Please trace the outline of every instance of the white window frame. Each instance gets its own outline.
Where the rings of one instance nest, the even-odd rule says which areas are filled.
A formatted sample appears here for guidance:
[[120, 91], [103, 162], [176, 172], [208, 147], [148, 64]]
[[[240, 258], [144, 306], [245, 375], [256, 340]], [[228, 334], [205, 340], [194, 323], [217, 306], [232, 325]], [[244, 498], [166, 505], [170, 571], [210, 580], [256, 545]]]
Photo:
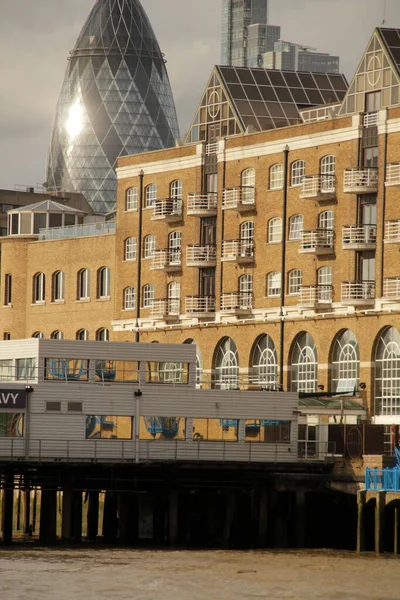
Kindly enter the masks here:
[[145, 284], [142, 289], [142, 308], [151, 308], [153, 305], [155, 297], [155, 291], [154, 284]]
[[136, 291], [134, 287], [128, 287], [124, 289], [124, 310], [134, 310], [136, 307]]
[[76, 335], [76, 339], [78, 340], [87, 341], [89, 338], [89, 334], [88, 330], [84, 329], [81, 329], [77, 331]]
[[52, 333], [50, 337], [52, 338], [50, 339], [54, 339], [63, 340], [64, 338], [64, 334], [62, 331], [58, 330], [57, 330], [53, 332]]
[[336, 392], [340, 383], [348, 381], [354, 382], [354, 389], [358, 390], [360, 374], [360, 356], [358, 343], [356, 338], [351, 330], [346, 329], [338, 334], [333, 342], [332, 363], [331, 391]]
[[157, 184], [150, 184], [146, 186], [145, 191], [145, 199], [144, 208], [153, 208], [158, 196], [158, 188]]
[[4, 298], [4, 306], [12, 306], [12, 275], [10, 274], [5, 274], [4, 283], [5, 281]]
[[240, 234], [241, 250], [241, 254], [245, 256], [249, 253], [253, 252], [254, 247], [254, 243], [255, 225], [253, 221], [246, 221], [240, 225]]
[[298, 269], [292, 269], [288, 274], [288, 296], [296, 296], [300, 294], [300, 287], [301, 289], [303, 279], [302, 270]]
[[325, 266], [327, 267], [322, 267], [318, 269], [317, 274], [317, 281], [318, 285], [325, 286], [330, 286], [332, 285], [333, 277], [333, 271], [331, 266]]
[[137, 211], [138, 209], [138, 198], [139, 196], [137, 187], [130, 187], [126, 192], [126, 208], [125, 206], [126, 211], [130, 212], [131, 211]]
[[318, 382], [318, 355], [314, 339], [309, 333], [303, 332], [296, 338], [291, 354], [291, 363], [290, 367], [291, 377], [291, 391], [299, 392], [316, 393]]
[[217, 346], [215, 357], [215, 370], [216, 378], [215, 387], [218, 389], [237, 389], [239, 382], [239, 359], [237, 347], [234, 341], [229, 337], [225, 337]]
[[279, 190], [283, 189], [284, 181], [284, 164], [278, 163], [270, 167], [269, 188], [271, 190]]
[[318, 219], [318, 228], [320, 229], [333, 231], [334, 230], [335, 222], [335, 215], [333, 211], [329, 210], [327, 210], [319, 214]]
[[41, 272], [34, 275], [34, 304], [43, 304], [45, 301], [45, 273]]
[[106, 328], [100, 328], [96, 333], [96, 340], [99, 341], [109, 341], [110, 337], [109, 334], [109, 330]]
[[111, 271], [109, 267], [104, 266], [98, 270], [97, 277], [98, 295], [98, 299], [109, 299], [111, 294]]
[[289, 235], [288, 237], [289, 241], [297, 241], [302, 239], [302, 234], [304, 230], [304, 216], [300, 214], [297, 214], [290, 217], [289, 222]]
[[282, 285], [281, 272], [270, 272], [267, 277], [267, 297], [280, 297], [281, 293]]
[[270, 219], [268, 223], [268, 243], [275, 244], [282, 243], [283, 226], [281, 217], [275, 217]]
[[125, 261], [135, 261], [137, 258], [137, 241], [135, 237], [130, 237], [125, 240], [125, 244], [124, 253]]
[[277, 355], [275, 345], [271, 337], [264, 333], [263, 335], [259, 336], [254, 345], [251, 354], [251, 383], [262, 385], [266, 384], [274, 388], [277, 386], [278, 366]]
[[152, 234], [149, 235], [148, 235], [144, 238], [143, 253], [143, 258], [145, 259], [149, 259], [153, 258], [154, 253], [156, 249], [156, 236]]
[[179, 231], [173, 231], [168, 235], [168, 239], [169, 261], [171, 263], [180, 264], [181, 257], [182, 239], [182, 233]]
[[78, 272], [78, 295], [77, 293], [78, 300], [86, 300], [90, 299], [90, 271], [87, 269], [83, 269]]
[[62, 271], [56, 271], [53, 275], [53, 299], [52, 297], [53, 302], [63, 302], [65, 299], [65, 273]]
[[293, 162], [291, 166], [291, 187], [298, 187], [302, 185], [305, 174], [305, 160], [298, 160]]
[[400, 416], [400, 335], [398, 330], [394, 327], [390, 327], [381, 332], [376, 348], [375, 365], [375, 414], [385, 416]]
[[170, 183], [170, 199], [177, 200], [182, 200], [183, 187], [182, 180], [175, 180]]

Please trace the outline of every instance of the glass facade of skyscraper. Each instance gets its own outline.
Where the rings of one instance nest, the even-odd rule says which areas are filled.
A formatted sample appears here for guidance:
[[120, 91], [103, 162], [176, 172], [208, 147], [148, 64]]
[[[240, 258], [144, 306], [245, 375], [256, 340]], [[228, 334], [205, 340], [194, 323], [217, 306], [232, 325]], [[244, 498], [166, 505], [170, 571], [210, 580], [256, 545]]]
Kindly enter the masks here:
[[[260, 31], [267, 26], [268, 18], [268, 0], [223, 0], [222, 9], [222, 47], [221, 56], [222, 64], [226, 65], [245, 66], [249, 65], [248, 39], [251, 34], [252, 51], [251, 49], [251, 63], [259, 63], [259, 58], [266, 49], [265, 44], [265, 35], [260, 37]], [[261, 30], [256, 33], [248, 31], [251, 25], [260, 25]], [[261, 41], [257, 47], [256, 37]]]

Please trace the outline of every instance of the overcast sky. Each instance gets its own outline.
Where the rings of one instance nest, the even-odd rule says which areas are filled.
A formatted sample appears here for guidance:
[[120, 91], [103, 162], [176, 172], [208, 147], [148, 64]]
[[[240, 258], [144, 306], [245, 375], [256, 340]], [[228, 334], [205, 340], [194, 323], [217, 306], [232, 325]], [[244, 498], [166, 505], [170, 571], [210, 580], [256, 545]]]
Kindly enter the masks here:
[[[93, 0], [0, 0], [0, 188], [13, 189], [14, 184], [34, 184], [44, 181], [47, 151], [56, 104], [66, 66], [66, 59], [93, 4]], [[220, 22], [221, 0], [141, 0], [156, 32], [162, 51], [166, 54], [168, 68], [183, 134], [191, 120], [212, 67], [220, 58]], [[381, 25], [384, 15], [385, 0], [271, 0], [270, 23], [282, 25], [282, 37], [287, 40], [312, 46], [322, 51], [341, 55], [341, 71], [351, 78], [374, 27]], [[388, 27], [400, 27], [400, 0], [386, 0], [386, 21]]]

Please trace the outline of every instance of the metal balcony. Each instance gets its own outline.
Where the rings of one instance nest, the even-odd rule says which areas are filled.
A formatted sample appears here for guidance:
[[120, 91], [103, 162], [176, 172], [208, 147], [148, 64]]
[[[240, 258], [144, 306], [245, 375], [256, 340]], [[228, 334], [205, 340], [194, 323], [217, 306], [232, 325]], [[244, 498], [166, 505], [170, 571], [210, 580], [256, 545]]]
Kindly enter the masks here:
[[256, 205], [255, 200], [255, 188], [252, 186], [242, 187], [228, 188], [224, 189], [223, 194], [223, 203], [222, 207], [224, 210], [233, 209], [237, 210], [240, 212], [246, 212], [253, 211]]
[[199, 317], [211, 315], [216, 312], [215, 311], [216, 304], [215, 300], [215, 296], [187, 296], [185, 303], [185, 313], [191, 315]]
[[396, 162], [398, 163], [390, 163], [387, 165], [386, 180], [385, 185], [389, 187], [390, 186], [396, 186], [400, 185], [400, 162]]
[[387, 221], [385, 224], [385, 234], [384, 243], [400, 243], [400, 220], [395, 220], [391, 221]]
[[394, 277], [392, 278], [388, 278], [384, 279], [384, 284], [383, 297], [386, 299], [400, 300], [400, 277]]
[[304, 176], [300, 193], [300, 198], [305, 199], [313, 199], [319, 201], [334, 199], [336, 196], [336, 180], [334, 175], [319, 175]]
[[154, 206], [153, 211], [152, 220], [162, 220], [168, 222], [174, 222], [182, 220], [182, 200], [180, 199], [164, 198], [166, 199], [158, 199], [154, 201]]
[[180, 313], [180, 300], [177, 298], [167, 299], [155, 299], [152, 305], [151, 314], [152, 319], [168, 320], [176, 320]]
[[252, 240], [230, 240], [223, 242], [222, 251], [222, 261], [227, 262], [229, 261], [236, 262], [239, 264], [245, 264], [254, 262], [254, 244]]
[[206, 143], [205, 152], [207, 156], [218, 153], [219, 147], [219, 142], [217, 141], [213, 142], [211, 142], [207, 144]]
[[363, 117], [363, 127], [366, 128], [375, 127], [378, 125], [379, 121], [379, 113], [380, 112], [377, 111], [373, 112], [365, 113]]
[[221, 299], [221, 312], [238, 315], [248, 314], [252, 311], [253, 303], [253, 297], [251, 293], [232, 292], [222, 294]]
[[181, 250], [160, 249], [154, 251], [152, 261], [151, 270], [162, 270], [166, 272], [176, 272], [181, 270], [182, 266], [181, 254]]
[[376, 296], [376, 286], [375, 281], [348, 281], [346, 282], [342, 282], [341, 291], [341, 301], [343, 305], [350, 306], [361, 306], [374, 305]]
[[187, 216], [217, 216], [218, 196], [217, 192], [213, 192], [205, 194], [194, 193], [188, 194], [187, 205]]
[[309, 253], [313, 253], [317, 255], [328, 255], [334, 253], [334, 230], [318, 229], [313, 231], [303, 231], [302, 233], [301, 244], [298, 252], [302, 254]]
[[345, 250], [357, 250], [355, 251], [374, 250], [376, 247], [376, 233], [377, 229], [376, 225], [365, 225], [361, 226], [355, 225], [350, 226], [344, 226], [342, 229], [342, 248]]
[[316, 285], [314, 286], [301, 286], [300, 291], [300, 296], [299, 305], [302, 307], [314, 308], [316, 309], [321, 308], [325, 308], [329, 307], [332, 303], [332, 285]]
[[204, 267], [204, 268], [216, 266], [216, 246], [207, 245], [207, 246], [192, 245], [187, 248], [186, 253], [186, 263], [188, 267]]
[[345, 170], [344, 175], [343, 191], [346, 193], [359, 194], [363, 194], [376, 193], [378, 190], [378, 168], [362, 168], [360, 169], [355, 169]]

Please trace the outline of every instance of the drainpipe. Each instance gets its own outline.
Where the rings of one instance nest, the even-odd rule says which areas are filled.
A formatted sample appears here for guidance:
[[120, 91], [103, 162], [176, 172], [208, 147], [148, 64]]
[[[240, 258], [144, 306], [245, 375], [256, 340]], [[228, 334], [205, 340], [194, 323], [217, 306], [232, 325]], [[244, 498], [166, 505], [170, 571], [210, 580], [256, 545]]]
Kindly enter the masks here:
[[281, 264], [281, 283], [280, 306], [279, 317], [280, 315], [280, 353], [279, 376], [279, 387], [283, 392], [284, 384], [284, 337], [285, 329], [284, 312], [286, 284], [286, 244], [287, 222], [287, 208], [288, 186], [289, 147], [288, 145], [283, 149], [284, 159], [284, 183], [282, 200], [283, 204], [282, 211], [282, 241]]
[[140, 333], [138, 327], [139, 327], [141, 299], [141, 284], [142, 252], [142, 228], [143, 224], [142, 221], [144, 198], [144, 172], [142, 169], [139, 173], [139, 202], [138, 213], [139, 225], [137, 247], [137, 281], [136, 304], [136, 322], [137, 330], [135, 333], [135, 342], [140, 343]]
[[[380, 276], [380, 297], [382, 298], [384, 294], [384, 274], [385, 258], [384, 254], [385, 246], [384, 242], [385, 234], [385, 224], [386, 202], [386, 184], [385, 186], [388, 158], [387, 160], [388, 148], [387, 118], [387, 114], [386, 112], [385, 123], [384, 153], [383, 175], [382, 178], [383, 182], [382, 189], [383, 187], [382, 198], [381, 225], [381, 256], [380, 267], [381, 271]], [[378, 138], [379, 141], [379, 135]]]

